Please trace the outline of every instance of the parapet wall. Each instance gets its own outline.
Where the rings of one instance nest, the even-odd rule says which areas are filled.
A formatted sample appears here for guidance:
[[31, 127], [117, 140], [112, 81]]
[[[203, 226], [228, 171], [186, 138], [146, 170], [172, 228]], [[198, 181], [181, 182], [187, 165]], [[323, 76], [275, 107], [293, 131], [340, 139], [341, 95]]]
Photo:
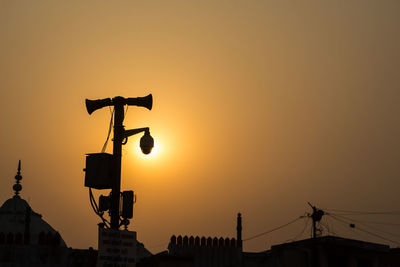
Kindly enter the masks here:
[[241, 243], [234, 238], [201, 237], [197, 236], [177, 236], [173, 235], [168, 246], [169, 254], [174, 256], [189, 257], [193, 258], [195, 267], [213, 267], [236, 266], [240, 266], [241, 261], [242, 247]]
[[241, 243], [240, 245], [235, 238], [228, 239], [230, 238], [225, 238], [225, 239], [221, 237], [220, 238], [214, 237], [215, 238], [207, 237], [201, 237], [197, 236], [195, 237], [191, 236], [189, 237], [185, 235], [183, 238], [180, 234], [177, 238], [174, 234], [170, 240], [170, 245], [173, 246], [183, 246], [204, 247], [241, 247]]

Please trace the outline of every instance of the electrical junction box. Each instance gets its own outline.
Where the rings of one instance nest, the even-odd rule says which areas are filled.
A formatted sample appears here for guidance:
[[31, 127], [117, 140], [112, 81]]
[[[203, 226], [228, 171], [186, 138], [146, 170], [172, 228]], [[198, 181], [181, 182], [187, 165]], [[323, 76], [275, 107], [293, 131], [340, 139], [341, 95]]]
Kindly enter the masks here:
[[122, 210], [120, 215], [124, 218], [129, 219], [131, 219], [133, 216], [133, 212], [134, 196], [134, 192], [132, 191], [123, 191], [122, 194]]
[[86, 158], [85, 179], [85, 187], [88, 187], [96, 189], [112, 189], [114, 177], [115, 177], [116, 169], [114, 156], [112, 154], [104, 153], [90, 153], [92, 154], [87, 154]]

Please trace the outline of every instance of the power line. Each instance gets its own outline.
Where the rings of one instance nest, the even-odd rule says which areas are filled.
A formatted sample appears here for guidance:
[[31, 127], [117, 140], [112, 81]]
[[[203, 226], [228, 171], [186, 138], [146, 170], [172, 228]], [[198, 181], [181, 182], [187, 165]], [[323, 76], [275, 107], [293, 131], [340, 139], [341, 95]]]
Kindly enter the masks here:
[[348, 226], [350, 225], [347, 223], [344, 224], [340, 223], [341, 224], [336, 224], [334, 225], [338, 225], [339, 228], [344, 230], [347, 234], [351, 236], [355, 234], [356, 235], [360, 237], [360, 239], [363, 239], [364, 237], [361, 233], [350, 230], [352, 229]]
[[400, 210], [388, 211], [362, 211], [350, 210], [332, 209], [326, 209], [324, 210], [336, 212], [340, 212], [345, 213], [340, 215], [386, 215], [384, 214], [391, 215], [400, 215]]
[[334, 234], [335, 235], [337, 234], [334, 232], [333, 225], [331, 228], [331, 225], [328, 219], [328, 217], [325, 217], [325, 219], [328, 229], [329, 232]]
[[322, 222], [322, 224], [325, 228], [325, 230], [328, 234], [332, 234], [333, 236], [337, 236], [337, 234], [338, 233], [334, 232], [333, 227], [330, 227], [330, 223], [329, 222], [328, 217], [325, 216], [324, 218], [324, 222]]
[[325, 232], [332, 233], [334, 235], [335, 235], [337, 234], [333, 232], [333, 229], [331, 232], [331, 228], [328, 221], [327, 217], [326, 216], [321, 220], [320, 224], [322, 232], [323, 231], [327, 231]]
[[[360, 231], [368, 234], [379, 238], [384, 240], [387, 241], [400, 245], [400, 242], [387, 238], [384, 237], [375, 233], [368, 231], [359, 227], [354, 227], [354, 229], [356, 229]], [[331, 214], [327, 214], [329, 215], [334, 219], [345, 224], [349, 225], [349, 222], [346, 221], [337, 217], [337, 216]]]
[[295, 236], [294, 240], [296, 240], [304, 233], [307, 228], [309, 224], [310, 220], [309, 221], [307, 217], [303, 230], [302, 228], [302, 230], [299, 234]]
[[285, 224], [280, 226], [264, 232], [253, 236], [243, 240], [243, 242], [246, 241], [254, 239], [261, 236], [272, 232], [278, 230], [291, 224], [295, 222], [300, 219], [305, 218], [305, 216], [301, 216]]
[[288, 242], [292, 241], [296, 241], [305, 231], [310, 221], [309, 219], [308, 221], [308, 216], [306, 221], [305, 219], [305, 223], [303, 228], [300, 233], [295, 236], [294, 238], [286, 240], [285, 243]]
[[[378, 224], [382, 225], [395, 226], [400, 226], [400, 223], [390, 223], [386, 222], [374, 221], [368, 221], [362, 220], [350, 219], [356, 222], [371, 224]], [[337, 214], [333, 214], [338, 216], [340, 215]]]
[[378, 228], [368, 225], [367, 224], [362, 222], [363, 221], [353, 220], [353, 219], [338, 215], [335, 216], [337, 216], [350, 221], [353, 222], [357, 222], [357, 224], [360, 224], [375, 231], [376, 231], [386, 234], [390, 236], [396, 236], [400, 238], [400, 236], [397, 234], [396, 234], [382, 230], [383, 229], [378, 229]]

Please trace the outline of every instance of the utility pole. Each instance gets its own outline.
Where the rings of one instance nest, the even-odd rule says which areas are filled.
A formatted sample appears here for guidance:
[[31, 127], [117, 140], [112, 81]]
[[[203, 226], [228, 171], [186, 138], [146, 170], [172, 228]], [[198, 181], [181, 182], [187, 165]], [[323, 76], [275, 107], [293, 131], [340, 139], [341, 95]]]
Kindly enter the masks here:
[[313, 210], [313, 213], [309, 215], [312, 219], [312, 238], [316, 239], [315, 238], [320, 235], [321, 230], [318, 228], [317, 227], [316, 223], [321, 221], [322, 218], [325, 214], [323, 210], [319, 209], [314, 206], [309, 202], [308, 203]]
[[[118, 96], [111, 99], [110, 98], [95, 100], [90, 100], [86, 99], [86, 105], [88, 113], [90, 114], [96, 110], [108, 106], [114, 106], [114, 127], [113, 150], [113, 154], [111, 159], [112, 177], [105, 177], [106, 185], [98, 186], [96, 179], [89, 179], [87, 178], [94, 176], [87, 173], [93, 173], [92, 169], [86, 170], [85, 186], [97, 189], [111, 189], [110, 204], [110, 208], [109, 210], [111, 219], [110, 224], [110, 229], [119, 229], [120, 225], [120, 205], [121, 167], [122, 145], [126, 143], [128, 137], [141, 132], [146, 132], [140, 141], [140, 146], [144, 154], [149, 154], [154, 145], [154, 141], [149, 132], [149, 128], [141, 128], [129, 130], [125, 130], [123, 125], [124, 115], [124, 106], [127, 105], [141, 106], [151, 110], [153, 101], [152, 96], [151, 94], [145, 97], [129, 98]], [[98, 155], [92, 154], [96, 160], [97, 156]]]
[[113, 153], [115, 160], [115, 177], [111, 193], [111, 206], [110, 210], [111, 216], [111, 229], [119, 229], [119, 217], [120, 195], [121, 173], [121, 164], [122, 146], [122, 142], [124, 138], [124, 128], [123, 124], [124, 114], [124, 98], [120, 97], [115, 97], [113, 100], [115, 110], [114, 125]]

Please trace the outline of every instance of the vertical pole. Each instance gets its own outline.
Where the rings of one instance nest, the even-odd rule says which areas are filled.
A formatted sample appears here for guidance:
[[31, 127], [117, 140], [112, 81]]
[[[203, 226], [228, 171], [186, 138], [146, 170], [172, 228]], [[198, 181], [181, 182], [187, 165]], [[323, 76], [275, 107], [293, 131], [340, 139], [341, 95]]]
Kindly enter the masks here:
[[316, 236], [316, 209], [313, 205], [312, 209], [313, 208], [312, 220], [313, 222], [313, 231], [312, 236], [315, 240]]
[[111, 210], [110, 208], [111, 216], [111, 229], [119, 229], [119, 220], [120, 198], [121, 170], [121, 158], [122, 144], [124, 133], [124, 128], [123, 124], [124, 116], [124, 97], [114, 97], [113, 100], [113, 104], [115, 109], [114, 125], [113, 153], [115, 160], [115, 175], [111, 195]]
[[311, 219], [313, 219], [313, 223], [312, 228], [313, 226], [312, 233], [312, 238], [314, 238], [315, 240], [316, 236], [316, 220], [315, 222], [314, 218]]
[[242, 222], [241, 213], [238, 213], [237, 218], [237, 241], [238, 247], [242, 248]]

